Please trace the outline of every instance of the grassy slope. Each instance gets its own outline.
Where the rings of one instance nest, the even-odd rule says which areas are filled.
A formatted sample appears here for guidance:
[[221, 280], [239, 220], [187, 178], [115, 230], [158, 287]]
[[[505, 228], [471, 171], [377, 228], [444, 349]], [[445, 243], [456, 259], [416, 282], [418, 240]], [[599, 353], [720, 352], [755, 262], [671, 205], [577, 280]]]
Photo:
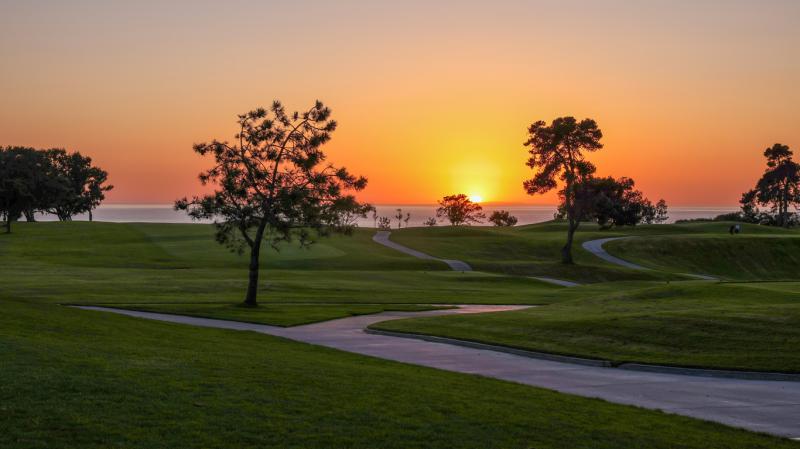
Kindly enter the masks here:
[[612, 360], [619, 363], [632, 361], [685, 366], [790, 372], [800, 372], [800, 330], [796, 325], [800, 320], [800, 283], [761, 284], [713, 284], [696, 282], [634, 288], [631, 284], [621, 293], [616, 285], [589, 286], [572, 289], [570, 294], [574, 299], [543, 307], [513, 312], [478, 315], [409, 319], [376, 324], [376, 328], [444, 336], [523, 348], [533, 350]]
[[675, 416], [566, 395], [495, 380], [428, 369], [354, 355], [247, 332], [215, 330], [148, 321], [10, 298], [5, 290], [0, 290], [0, 433], [0, 447], [12, 449], [137, 447], [141, 449], [187, 447], [222, 448], [300, 448], [323, 447], [377, 448], [572, 448], [581, 447], [604, 448], [636, 447], [659, 448], [794, 448], [796, 443]]
[[800, 231], [745, 224], [741, 235], [731, 236], [728, 232], [729, 223], [698, 223], [686, 228], [703, 233], [691, 233], [619, 240], [607, 243], [605, 247], [610, 253], [634, 262], [660, 270], [672, 272], [685, 272], [710, 274], [724, 278], [738, 280], [770, 280], [797, 279], [800, 272]]
[[[44, 301], [66, 303], [192, 303], [213, 303], [234, 304], [243, 298], [246, 287], [246, 259], [229, 251], [213, 242], [211, 227], [203, 225], [104, 224], [103, 223], [18, 223], [12, 236], [0, 236], [0, 254], [5, 266], [0, 272], [0, 280], [10, 295]], [[326, 239], [306, 250], [288, 246], [277, 252], [270, 250], [263, 255], [266, 267], [262, 272], [260, 300], [264, 303], [422, 303], [529, 303], [538, 301], [537, 292], [549, 294], [560, 289], [531, 279], [475, 273], [451, 273], [443, 263], [415, 259], [371, 242], [372, 231], [360, 230], [352, 237], [339, 236]]]
[[[507, 274], [534, 276], [547, 276], [581, 282], [596, 282], [626, 280], [657, 280], [677, 277], [655, 272], [644, 272], [626, 269], [609, 264], [582, 249], [580, 243], [587, 240], [611, 236], [624, 235], [619, 231], [598, 231], [596, 226], [584, 224], [577, 234], [574, 249], [575, 265], [567, 266], [560, 263], [560, 249], [564, 243], [566, 230], [561, 223], [545, 223], [511, 228], [481, 227], [449, 227], [413, 228], [392, 232], [391, 240], [439, 257], [464, 260], [478, 270]], [[653, 232], [653, 227], [642, 227], [623, 231], [642, 233]], [[661, 232], [668, 231], [668, 226], [658, 226]]]

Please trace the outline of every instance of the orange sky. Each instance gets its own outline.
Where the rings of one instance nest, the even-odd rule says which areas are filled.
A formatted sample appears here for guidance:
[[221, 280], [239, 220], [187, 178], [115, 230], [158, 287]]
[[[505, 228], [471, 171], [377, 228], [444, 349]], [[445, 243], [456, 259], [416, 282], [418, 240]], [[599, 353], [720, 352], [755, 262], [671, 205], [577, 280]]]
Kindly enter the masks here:
[[92, 1], [52, 2], [32, 0], [0, 2], [0, 145], [59, 146], [89, 154], [108, 172], [115, 187], [109, 202], [166, 202], [198, 192], [197, 173], [210, 163], [191, 152], [191, 143], [215, 138], [232, 139], [236, 115], [279, 98], [290, 108], [305, 108], [318, 98], [328, 103], [340, 125], [328, 147], [330, 160], [370, 179], [370, 185], [360, 198], [377, 203], [432, 203], [445, 194], [463, 192], [494, 201], [553, 204], [555, 195], [528, 197], [520, 186], [526, 175], [525, 129], [532, 121], [567, 115], [595, 118], [604, 132], [606, 148], [592, 157], [602, 175], [631, 176], [651, 199], [663, 197], [672, 205], [733, 205], [763, 170], [761, 150], [778, 141], [800, 150], [800, 1], [502, 1], [419, 1], [389, 2], [361, 1], [138, 2]]

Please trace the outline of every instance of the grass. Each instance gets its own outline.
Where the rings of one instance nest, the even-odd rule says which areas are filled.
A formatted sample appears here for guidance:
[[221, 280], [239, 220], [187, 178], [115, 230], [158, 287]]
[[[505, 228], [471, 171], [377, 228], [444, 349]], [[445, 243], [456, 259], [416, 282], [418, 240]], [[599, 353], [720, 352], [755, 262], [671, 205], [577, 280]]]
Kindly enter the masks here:
[[[508, 228], [484, 227], [450, 227], [410, 228], [392, 232], [391, 240], [442, 258], [463, 260], [477, 270], [517, 276], [543, 276], [585, 283], [630, 280], [653, 280], [680, 279], [680, 276], [661, 273], [632, 270], [610, 264], [583, 250], [580, 245], [583, 241], [610, 236], [625, 235], [617, 231], [599, 231], [595, 225], [584, 224], [577, 234], [573, 252], [576, 265], [565, 265], [560, 263], [560, 251], [565, 239], [566, 230], [562, 223], [550, 223]], [[627, 231], [643, 232], [638, 228]]]
[[[230, 252], [213, 241], [211, 226], [202, 225], [173, 225], [86, 223], [18, 223], [12, 236], [0, 236], [0, 257], [6, 261], [0, 277], [9, 294], [42, 301], [79, 304], [192, 303], [238, 303], [243, 299], [246, 289], [247, 258]], [[376, 303], [421, 304], [444, 303], [537, 303], [537, 293], [550, 294], [561, 288], [530, 279], [482, 273], [453, 273], [444, 263], [416, 259], [372, 242], [370, 230], [359, 230], [353, 237], [337, 236], [326, 239], [308, 249], [286, 246], [279, 251], [265, 250], [259, 298], [262, 303]]]
[[0, 292], [0, 428], [0, 447], [12, 449], [133, 447], [147, 449], [183, 447], [226, 448], [300, 448], [323, 447], [372, 448], [572, 448], [579, 447], [606, 448], [633, 447], [662, 448], [791, 448], [797, 443], [706, 422], [474, 376], [446, 372], [365, 357], [248, 332], [227, 331], [161, 323], [10, 298], [4, 290]]
[[576, 288], [569, 291], [572, 298], [544, 307], [501, 313], [409, 319], [379, 323], [372, 327], [387, 330], [428, 334], [509, 346], [531, 350], [609, 360], [615, 363], [637, 362], [694, 367], [799, 373], [800, 369], [800, 329], [796, 325], [800, 320], [800, 283], [764, 284], [711, 284], [704, 282], [683, 282], [677, 284], [620, 288], [612, 284]]
[[352, 316], [374, 314], [389, 311], [415, 312], [419, 311], [438, 310], [452, 307], [406, 304], [268, 304], [252, 309], [235, 304], [224, 303], [220, 304], [206, 303], [197, 304], [179, 303], [169, 303], [167, 304], [111, 304], [115, 308], [220, 319], [255, 323], [286, 327], [313, 323]]
[[786, 230], [754, 225], [745, 225], [743, 234], [732, 236], [727, 233], [727, 223], [708, 225], [708, 233], [653, 236], [642, 238], [625, 239], [609, 242], [605, 246], [610, 253], [631, 261], [659, 270], [677, 273], [683, 272], [706, 274], [733, 280], [773, 280], [796, 279], [800, 270], [800, 233], [793, 230]]
[[[453, 273], [443, 263], [415, 259], [373, 243], [370, 230], [360, 230], [352, 237], [326, 238], [307, 251], [284, 245], [279, 252], [266, 250], [259, 309], [236, 308], [246, 288], [246, 259], [216, 245], [210, 226], [88, 223], [20, 223], [11, 235], [0, 235], [0, 437], [0, 448], [221, 447], [480, 448], [607, 448], [630, 447], [667, 448], [762, 448], [795, 447], [792, 442], [696, 420], [479, 377], [423, 368], [340, 352], [254, 333], [190, 327], [63, 307], [64, 303], [94, 304], [286, 325], [361, 313], [431, 307], [424, 304], [491, 303], [553, 304], [531, 311], [524, 329], [536, 324], [534, 312], [561, 310], [564, 322], [572, 312], [577, 333], [581, 324], [628, 303], [631, 317], [641, 317], [640, 304], [616, 291], [652, 291], [659, 275], [644, 276], [598, 263], [586, 268], [589, 277], [628, 280], [568, 289], [513, 275], [514, 269], [498, 269], [493, 273]], [[788, 320], [794, 319], [789, 297], [797, 293], [795, 283], [737, 285], [762, 296], [786, 296], [786, 302], [765, 303], [762, 310], [739, 305], [757, 315], [772, 307]], [[525, 228], [491, 232], [552, 233], [552, 237], [526, 236], [532, 247], [556, 243], [557, 225], [551, 230]], [[476, 318], [520, 317], [524, 314], [494, 314]], [[629, 320], [621, 314], [618, 328], [624, 329]], [[489, 335], [479, 326], [473, 336]], [[672, 312], [678, 314], [686, 305], [677, 305]]]

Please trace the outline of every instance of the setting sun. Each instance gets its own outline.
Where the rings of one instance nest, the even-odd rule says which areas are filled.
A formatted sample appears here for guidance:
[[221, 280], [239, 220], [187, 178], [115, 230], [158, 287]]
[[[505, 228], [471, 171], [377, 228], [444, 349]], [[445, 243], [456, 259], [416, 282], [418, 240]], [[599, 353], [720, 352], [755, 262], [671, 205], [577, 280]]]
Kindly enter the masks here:
[[479, 203], [483, 201], [483, 197], [480, 195], [470, 195], [469, 197], [470, 201], [474, 202], [475, 203]]

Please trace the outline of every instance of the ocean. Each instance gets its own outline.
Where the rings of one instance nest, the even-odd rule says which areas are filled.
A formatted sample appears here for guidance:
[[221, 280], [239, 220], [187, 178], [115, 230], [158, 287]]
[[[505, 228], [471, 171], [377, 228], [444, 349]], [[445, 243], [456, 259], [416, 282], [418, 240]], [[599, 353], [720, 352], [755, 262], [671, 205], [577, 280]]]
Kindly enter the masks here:
[[[115, 222], [179, 223], [192, 223], [191, 219], [183, 212], [173, 210], [172, 205], [162, 204], [105, 204], [94, 210], [93, 217], [94, 221]], [[552, 220], [556, 211], [556, 206], [510, 205], [485, 205], [484, 210], [487, 216], [492, 212], [500, 209], [507, 210], [518, 219], [518, 225], [537, 223]], [[430, 217], [435, 217], [436, 205], [376, 205], [379, 216], [386, 216], [392, 219], [392, 226], [396, 227], [397, 221], [394, 217], [398, 208], [402, 210], [403, 214], [410, 213], [409, 226], [422, 226], [424, 221]], [[738, 210], [738, 206], [678, 206], [669, 208], [669, 214], [668, 224], [680, 219], [703, 218], [710, 218], [725, 213], [733, 212]], [[358, 221], [360, 226], [369, 227], [374, 226], [374, 220], [370, 217]], [[53, 221], [58, 219], [54, 216], [48, 215], [41, 215], [36, 218], [42, 221]], [[88, 213], [74, 217], [74, 220], [88, 220]]]

